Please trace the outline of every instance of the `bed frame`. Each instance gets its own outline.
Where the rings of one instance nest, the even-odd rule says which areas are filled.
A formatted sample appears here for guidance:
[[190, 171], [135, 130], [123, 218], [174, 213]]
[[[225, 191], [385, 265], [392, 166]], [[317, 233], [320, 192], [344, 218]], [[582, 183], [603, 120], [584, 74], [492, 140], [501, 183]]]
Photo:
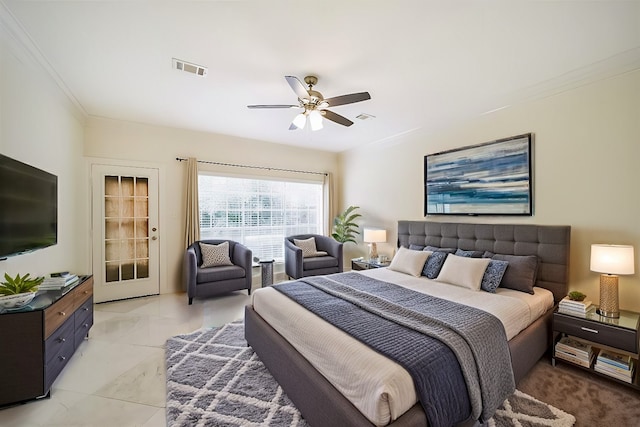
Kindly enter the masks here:
[[[567, 294], [569, 273], [570, 226], [558, 226], [505, 224], [477, 224], [422, 221], [398, 221], [398, 246], [407, 247], [411, 244], [426, 246], [451, 247], [467, 250], [480, 250], [509, 255], [537, 255], [540, 259], [536, 285], [553, 291], [555, 304]], [[245, 338], [311, 426], [372, 426], [371, 422], [365, 417], [280, 335], [253, 310], [250, 305], [245, 308]], [[516, 384], [522, 379], [549, 348], [552, 340], [551, 317], [553, 309], [548, 312], [508, 342]], [[394, 427], [417, 426], [427, 426], [426, 415], [418, 402], [408, 411], [389, 425]], [[460, 426], [474, 426], [476, 420], [468, 420]]]

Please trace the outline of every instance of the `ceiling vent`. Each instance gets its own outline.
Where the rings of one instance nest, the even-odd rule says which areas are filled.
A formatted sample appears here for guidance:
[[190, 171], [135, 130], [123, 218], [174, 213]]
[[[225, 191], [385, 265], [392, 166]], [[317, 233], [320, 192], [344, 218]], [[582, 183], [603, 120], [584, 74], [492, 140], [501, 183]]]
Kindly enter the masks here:
[[173, 68], [177, 70], [186, 72], [197, 75], [205, 78], [208, 72], [208, 68], [181, 60], [174, 58], [172, 60], [173, 64]]
[[375, 118], [375, 116], [366, 113], [362, 113], [355, 117], [358, 119], [362, 120], [366, 120], [371, 118]]

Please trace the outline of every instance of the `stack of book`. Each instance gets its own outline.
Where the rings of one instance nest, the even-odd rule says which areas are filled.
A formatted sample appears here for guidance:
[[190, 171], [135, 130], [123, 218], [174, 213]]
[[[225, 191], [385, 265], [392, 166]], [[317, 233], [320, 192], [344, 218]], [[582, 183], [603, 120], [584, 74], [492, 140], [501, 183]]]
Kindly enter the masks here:
[[595, 354], [591, 345], [587, 343], [572, 337], [565, 336], [558, 341], [555, 346], [554, 355], [557, 358], [563, 359], [587, 368], [591, 367]]
[[38, 290], [57, 290], [65, 288], [78, 282], [80, 278], [76, 275], [66, 272], [62, 272], [60, 273], [52, 273], [50, 278], [45, 278], [41, 284], [39, 285]]
[[558, 311], [561, 313], [574, 315], [581, 316], [585, 316], [588, 311], [594, 308], [594, 306], [590, 300], [578, 301], [569, 299], [569, 297], [564, 297], [559, 304]]
[[629, 356], [624, 355], [607, 350], [601, 350], [598, 356], [594, 369], [598, 372], [615, 378], [628, 383], [632, 383], [635, 369], [636, 361]]

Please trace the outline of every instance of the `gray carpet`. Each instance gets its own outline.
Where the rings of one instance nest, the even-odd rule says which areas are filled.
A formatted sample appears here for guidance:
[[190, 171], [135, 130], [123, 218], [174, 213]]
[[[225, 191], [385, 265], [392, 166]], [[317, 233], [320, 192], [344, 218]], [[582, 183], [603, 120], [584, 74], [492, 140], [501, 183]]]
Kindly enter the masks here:
[[550, 357], [543, 357], [530, 372], [518, 385], [518, 389], [530, 395], [549, 403], [558, 408], [575, 415], [576, 420], [575, 427], [636, 427], [640, 426], [640, 393], [636, 390], [597, 375], [572, 366], [567, 363], [558, 363], [556, 367], [551, 367]]
[[[198, 330], [190, 334], [173, 337], [166, 342], [167, 376], [167, 426], [304, 426], [308, 425], [244, 339], [244, 326], [241, 320], [218, 328]], [[517, 390], [514, 395], [507, 399], [488, 423], [489, 427], [541, 427], [545, 426], [560, 427], [572, 427], [575, 421], [574, 417]]]

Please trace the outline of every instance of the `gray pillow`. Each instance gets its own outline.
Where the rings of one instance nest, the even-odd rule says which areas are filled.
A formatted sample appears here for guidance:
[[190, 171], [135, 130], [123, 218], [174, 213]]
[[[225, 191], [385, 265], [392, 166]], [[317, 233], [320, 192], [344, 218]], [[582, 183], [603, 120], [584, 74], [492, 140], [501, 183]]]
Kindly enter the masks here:
[[432, 252], [428, 258], [426, 262], [422, 271], [422, 275], [423, 275], [430, 279], [434, 279], [437, 278], [444, 263], [447, 257], [448, 253], [446, 252]]
[[467, 250], [457, 249], [455, 253], [454, 252], [455, 255], [465, 257], [480, 258], [482, 257], [484, 253], [483, 251]]
[[521, 256], [497, 254], [491, 258], [508, 262], [508, 266], [499, 287], [507, 288], [532, 294], [534, 294], [533, 288], [536, 282], [538, 263], [538, 257], [534, 255], [526, 256]]
[[506, 261], [496, 260], [492, 259], [486, 269], [482, 279], [481, 285], [481, 289], [487, 292], [494, 293], [498, 287], [507, 269], [509, 263]]
[[432, 246], [427, 246], [422, 250], [436, 252], [455, 253], [457, 249], [455, 248], [443, 248]]
[[424, 249], [424, 246], [420, 245], [410, 244], [409, 247], [410, 250], [416, 250], [420, 251]]
[[229, 254], [230, 250], [229, 243], [230, 242], [226, 241], [217, 245], [199, 242], [201, 252], [202, 260], [201, 268], [206, 268], [219, 266], [232, 265]]

